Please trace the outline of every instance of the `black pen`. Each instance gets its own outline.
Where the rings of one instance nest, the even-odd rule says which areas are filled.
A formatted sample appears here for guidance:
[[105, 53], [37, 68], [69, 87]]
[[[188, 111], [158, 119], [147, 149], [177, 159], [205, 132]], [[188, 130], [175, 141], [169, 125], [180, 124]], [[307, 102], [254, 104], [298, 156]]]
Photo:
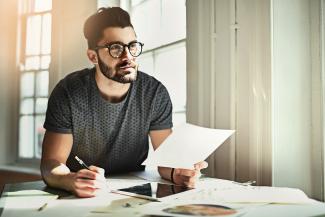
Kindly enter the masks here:
[[82, 160], [77, 156], [75, 156], [76, 161], [77, 160], [80, 165], [89, 170], [90, 170], [89, 166], [86, 165], [83, 161], [84, 160]]

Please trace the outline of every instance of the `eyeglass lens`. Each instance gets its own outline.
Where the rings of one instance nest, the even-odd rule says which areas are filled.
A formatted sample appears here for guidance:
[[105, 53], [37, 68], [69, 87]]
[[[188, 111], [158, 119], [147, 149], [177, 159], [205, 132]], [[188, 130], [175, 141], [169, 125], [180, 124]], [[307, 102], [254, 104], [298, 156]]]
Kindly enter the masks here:
[[[127, 46], [131, 55], [135, 57], [139, 56], [141, 54], [142, 50], [142, 46], [140, 42], [134, 42], [127, 45]], [[110, 44], [109, 50], [110, 54], [114, 57], [120, 57], [124, 51], [125, 44], [124, 46], [120, 44], [112, 44], [111, 46]]]

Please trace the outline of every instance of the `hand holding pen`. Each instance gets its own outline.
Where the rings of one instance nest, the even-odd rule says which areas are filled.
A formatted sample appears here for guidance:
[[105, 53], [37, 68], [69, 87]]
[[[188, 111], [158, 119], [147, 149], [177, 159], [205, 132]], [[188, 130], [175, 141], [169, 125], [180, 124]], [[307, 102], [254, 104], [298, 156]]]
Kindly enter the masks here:
[[69, 174], [71, 182], [68, 184], [70, 185], [69, 190], [73, 192], [76, 196], [81, 197], [93, 197], [99, 194], [100, 190], [103, 189], [107, 189], [106, 179], [105, 179], [104, 175], [105, 171], [102, 168], [94, 166], [87, 166], [81, 159], [76, 156], [75, 158], [78, 162], [78, 163], [84, 168], [75, 173], [71, 173]]

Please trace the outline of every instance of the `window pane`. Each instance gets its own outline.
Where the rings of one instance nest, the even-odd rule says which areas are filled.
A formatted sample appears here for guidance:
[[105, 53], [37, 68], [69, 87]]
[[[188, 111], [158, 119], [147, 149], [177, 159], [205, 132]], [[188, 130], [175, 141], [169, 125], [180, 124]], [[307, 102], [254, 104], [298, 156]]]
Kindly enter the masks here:
[[37, 72], [36, 79], [36, 95], [39, 96], [46, 96], [48, 95], [49, 77], [49, 72], [47, 71], [42, 71], [38, 73]]
[[186, 37], [186, 13], [185, 0], [183, 0], [163, 1], [165, 0], [161, 1], [162, 5], [162, 28], [161, 30], [163, 34], [164, 32], [162, 39], [162, 43], [165, 44], [182, 39]]
[[25, 0], [19, 0], [19, 6], [18, 11], [20, 15], [25, 13], [29, 12], [28, 10], [30, 2], [29, 2]]
[[174, 111], [184, 111], [186, 103], [186, 55], [185, 42], [180, 45], [174, 46], [163, 50], [157, 53], [156, 60], [156, 72], [155, 77], [159, 80], [165, 85], [168, 90], [172, 100], [173, 104]]
[[42, 54], [49, 54], [51, 51], [51, 14], [49, 13], [44, 15], [43, 14], [42, 31]]
[[40, 57], [38, 56], [33, 56], [35, 57], [30, 57], [26, 58], [25, 69], [26, 71], [29, 70], [39, 69], [40, 65]]
[[154, 75], [154, 64], [153, 59], [152, 52], [151, 52], [140, 56], [138, 59], [139, 66], [139, 70], [151, 75]]
[[[145, 43], [144, 50], [150, 49], [159, 46], [161, 43], [161, 39], [163, 36], [161, 30], [161, 8], [160, 1], [154, 0], [156, 1], [145, 1], [137, 6], [132, 8], [131, 19], [135, 28], [135, 30], [138, 36], [138, 40]], [[147, 18], [150, 17], [150, 19]]]
[[30, 97], [34, 95], [34, 73], [23, 73], [21, 77], [20, 92], [20, 94], [21, 98], [28, 97]]
[[34, 0], [34, 11], [36, 12], [40, 12], [44, 11], [51, 10], [52, 6], [52, 1], [50, 0]]
[[43, 128], [43, 124], [45, 120], [45, 116], [43, 115], [41, 116], [36, 116], [35, 125], [36, 129], [35, 130], [35, 152], [36, 158], [40, 158], [41, 156], [42, 144], [45, 132], [45, 129]]
[[27, 18], [27, 28], [26, 47], [26, 55], [38, 55], [40, 52], [40, 47], [41, 27], [41, 16], [39, 15], [34, 15], [36, 16], [31, 16]]
[[44, 69], [48, 69], [49, 67], [50, 62], [51, 60], [49, 55], [45, 55], [47, 56], [42, 56], [41, 61], [41, 68]]
[[131, 18], [136, 31], [138, 36], [139, 41], [145, 42], [144, 50], [150, 49], [182, 39], [186, 38], [186, 11], [185, 0], [152, 0], [142, 1], [132, 1]]
[[34, 138], [33, 140], [34, 135], [33, 128], [33, 116], [23, 116], [20, 118], [19, 125], [19, 157], [28, 158], [32, 158], [34, 155], [34, 150], [33, 146]]
[[131, 0], [131, 6], [133, 7], [139, 5], [145, 1], [146, 0]]
[[25, 65], [21, 63], [19, 65], [19, 69], [20, 71], [24, 71], [25, 69]]
[[29, 114], [33, 114], [34, 112], [34, 100], [32, 99], [25, 99], [21, 101], [20, 108], [20, 113], [25, 115]]
[[47, 100], [48, 102], [47, 98], [37, 98], [36, 101], [36, 113], [44, 113], [46, 112], [47, 104]]

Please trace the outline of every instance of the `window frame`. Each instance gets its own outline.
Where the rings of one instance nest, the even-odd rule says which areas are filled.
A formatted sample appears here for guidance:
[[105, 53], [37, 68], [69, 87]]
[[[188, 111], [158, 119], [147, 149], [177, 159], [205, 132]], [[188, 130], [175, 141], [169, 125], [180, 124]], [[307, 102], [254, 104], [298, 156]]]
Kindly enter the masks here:
[[[39, 11], [33, 12], [32, 8], [34, 4], [34, 0], [19, 0], [17, 6], [18, 12], [17, 25], [16, 25], [18, 32], [16, 40], [17, 45], [16, 50], [17, 75], [16, 80], [17, 89], [16, 98], [16, 105], [15, 114], [17, 114], [15, 121], [15, 137], [14, 141], [16, 145], [15, 152], [16, 160], [14, 161], [18, 164], [23, 164], [29, 167], [33, 167], [39, 164], [41, 159], [41, 152], [38, 159], [37, 149], [36, 128], [36, 119], [42, 116], [45, 116], [46, 112], [37, 112], [36, 103], [38, 99], [48, 99], [50, 94], [49, 89], [50, 79], [50, 65], [47, 66], [47, 68], [42, 68], [41, 64], [42, 62], [42, 57], [46, 56], [50, 56], [50, 64], [52, 59], [52, 47], [51, 45], [49, 53], [42, 53], [42, 40], [40, 40], [40, 54], [26, 54], [27, 32], [27, 23], [28, 17], [40, 15], [41, 16], [40, 27], [40, 39], [42, 39], [44, 29], [43, 28], [43, 15], [49, 14], [51, 18], [51, 28], [52, 30], [53, 19], [52, 21], [53, 15], [52, 10], [53, 6], [53, 2], [51, 1], [52, 6], [50, 10]], [[22, 117], [33, 117], [33, 157], [29, 158], [20, 156], [20, 121]], [[26, 73], [32, 73], [34, 77], [33, 78], [33, 96], [23, 97], [21, 95], [21, 83], [22, 75]], [[48, 71], [48, 85], [47, 87], [48, 91], [47, 96], [39, 95], [37, 93], [37, 75], [44, 71]], [[21, 69], [20, 65], [25, 64], [25, 60], [30, 57], [33, 57], [36, 56], [40, 58], [39, 63], [39, 68], [26, 70], [25, 68]], [[30, 114], [25, 114], [21, 113], [21, 104], [24, 99], [33, 99], [33, 112]], [[52, 31], [50, 39], [51, 39], [50, 44], [52, 44]]]

